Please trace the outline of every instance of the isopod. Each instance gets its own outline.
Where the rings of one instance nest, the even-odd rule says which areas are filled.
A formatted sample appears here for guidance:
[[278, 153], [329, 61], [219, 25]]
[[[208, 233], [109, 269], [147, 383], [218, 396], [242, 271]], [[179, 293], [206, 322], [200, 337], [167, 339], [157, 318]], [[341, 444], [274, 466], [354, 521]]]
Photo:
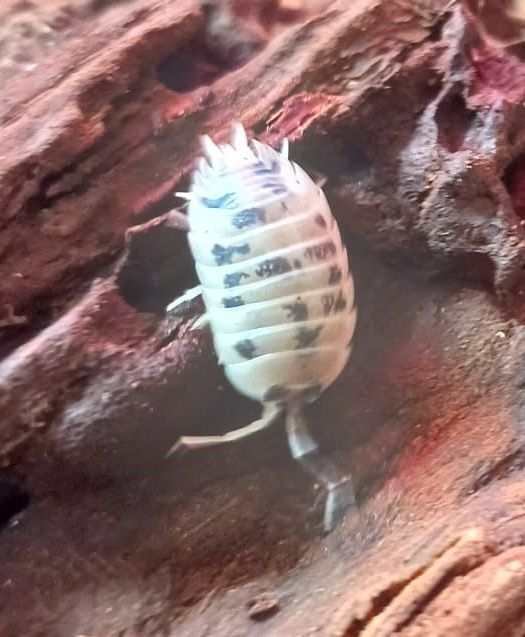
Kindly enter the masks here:
[[284, 415], [288, 441], [292, 456], [322, 483], [327, 491], [324, 519], [325, 529], [330, 530], [339, 515], [354, 499], [350, 478], [323, 460], [307, 428], [303, 412], [304, 405], [312, 402], [339, 377], [349, 359], [356, 322], [353, 279], [339, 229], [322, 189], [304, 170], [288, 158], [288, 144], [285, 139], [279, 152], [257, 140], [249, 139], [242, 125], [235, 122], [230, 144], [217, 145], [207, 136], [201, 138], [204, 154], [192, 176], [190, 193], [176, 193], [189, 201], [187, 216], [178, 212], [180, 225], [185, 226], [200, 285], [168, 305], [169, 312], [185, 301], [202, 294], [206, 312], [200, 325], [207, 321], [211, 329], [215, 351], [231, 385], [242, 394], [262, 404], [263, 412], [260, 420], [220, 436], [181, 437], [173, 449], [204, 447], [236, 441], [271, 425]]

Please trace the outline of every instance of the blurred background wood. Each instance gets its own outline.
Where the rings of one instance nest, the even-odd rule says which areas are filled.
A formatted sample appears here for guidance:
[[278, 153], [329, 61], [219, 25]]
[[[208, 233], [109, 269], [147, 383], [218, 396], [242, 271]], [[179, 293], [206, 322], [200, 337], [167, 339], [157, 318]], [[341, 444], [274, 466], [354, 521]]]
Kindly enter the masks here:
[[[419, 0], [217, 3], [163, 0], [48, 2], [6, 2], [0, 9], [0, 349], [0, 577], [0, 633], [3, 637], [72, 635], [93, 637], [278, 635], [283, 637], [484, 636], [525, 634], [525, 524], [523, 399], [525, 222], [525, 70], [522, 45], [499, 46], [487, 34], [487, 5]], [[172, 193], [185, 187], [203, 131], [224, 141], [235, 118], [268, 144], [290, 138], [292, 157], [307, 169], [327, 175], [327, 195], [344, 232], [356, 281], [359, 315], [355, 352], [345, 373], [311, 410], [309, 420], [326, 453], [351, 472], [358, 489], [358, 506], [329, 537], [321, 534], [322, 496], [289, 458], [283, 433], [277, 428], [230, 448], [163, 460], [179, 434], [218, 433], [257, 415], [259, 409], [230, 390], [212, 352], [209, 334], [186, 329], [202, 307], [195, 301], [174, 317], [165, 317], [164, 306], [196, 281], [185, 238], [170, 223], [169, 211], [178, 203]]]

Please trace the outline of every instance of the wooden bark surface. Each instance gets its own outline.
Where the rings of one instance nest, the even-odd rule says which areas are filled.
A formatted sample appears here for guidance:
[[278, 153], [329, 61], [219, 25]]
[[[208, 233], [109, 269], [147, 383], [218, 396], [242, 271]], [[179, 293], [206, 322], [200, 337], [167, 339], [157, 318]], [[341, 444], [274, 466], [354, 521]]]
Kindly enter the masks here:
[[[191, 0], [123, 0], [119, 2], [8, 2], [0, 11], [0, 228], [0, 516], [0, 635], [118, 637], [149, 636], [411, 637], [525, 635], [524, 316], [522, 297], [525, 259], [525, 68], [518, 49], [504, 50], [483, 39], [470, 11], [457, 3], [418, 0], [290, 3], [237, 4], [226, 37], [220, 29], [227, 3], [207, 12]], [[359, 320], [352, 360], [341, 377], [309, 411], [309, 421], [325, 452], [354, 475], [359, 505], [328, 537], [321, 534], [321, 494], [290, 458], [279, 427], [233, 447], [164, 460], [165, 453], [180, 434], [215, 433], [249, 422], [260, 410], [230, 390], [213, 355], [209, 333], [188, 331], [188, 324], [202, 309], [197, 301], [168, 319], [164, 305], [196, 281], [185, 238], [174, 228], [169, 212], [198, 152], [198, 135], [205, 132], [222, 141], [235, 118], [269, 144], [288, 136], [294, 160], [328, 177], [327, 194], [344, 232], [356, 281]], [[11, 37], [21, 20], [27, 35], [22, 55]]]

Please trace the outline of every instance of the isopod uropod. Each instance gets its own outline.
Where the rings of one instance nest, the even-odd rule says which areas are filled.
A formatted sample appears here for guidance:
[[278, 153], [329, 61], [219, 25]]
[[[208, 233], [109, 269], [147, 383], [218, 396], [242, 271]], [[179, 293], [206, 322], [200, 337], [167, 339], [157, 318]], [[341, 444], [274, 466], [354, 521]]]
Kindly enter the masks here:
[[288, 145], [285, 139], [280, 153], [256, 140], [249, 140], [241, 124], [235, 123], [231, 143], [217, 146], [206, 136], [202, 138], [204, 155], [193, 174], [190, 192], [177, 194], [189, 200], [188, 214], [184, 219], [200, 285], [170, 304], [168, 311], [201, 293], [207, 310], [203, 318], [211, 327], [215, 351], [229, 381], [240, 393], [263, 404], [263, 413], [260, 420], [220, 436], [182, 437], [171, 451], [181, 447], [193, 448], [231, 442], [247, 436], [268, 426], [284, 415], [291, 454], [324, 484], [328, 493], [325, 509], [325, 528], [330, 530], [337, 514], [353, 501], [353, 491], [349, 479], [319, 457], [316, 444], [308, 432], [302, 411], [304, 405], [315, 400], [340, 374], [349, 359], [356, 320], [353, 280], [339, 230], [322, 190], [298, 165], [288, 159]]

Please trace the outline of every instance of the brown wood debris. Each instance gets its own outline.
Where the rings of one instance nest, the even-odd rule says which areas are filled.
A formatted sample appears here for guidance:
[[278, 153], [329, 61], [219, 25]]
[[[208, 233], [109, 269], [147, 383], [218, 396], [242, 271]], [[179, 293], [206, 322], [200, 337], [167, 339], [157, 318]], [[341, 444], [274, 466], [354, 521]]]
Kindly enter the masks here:
[[[291, 637], [518, 637], [525, 634], [524, 320], [525, 216], [525, 49], [494, 43], [493, 7], [436, 0], [199, 2], [191, 0], [9, 0], [0, 7], [0, 397], [0, 631], [1, 637], [268, 636]], [[217, 433], [246, 423], [260, 412], [230, 389], [216, 361], [208, 331], [188, 329], [203, 307], [197, 299], [169, 318], [164, 306], [196, 282], [185, 236], [169, 220], [177, 189], [184, 189], [204, 132], [222, 142], [235, 119], [268, 144], [290, 138], [292, 159], [327, 178], [326, 193], [345, 235], [356, 284], [359, 320], [352, 360], [339, 380], [311, 408], [308, 421], [326, 453], [353, 474], [359, 504], [328, 537], [321, 534], [318, 490], [290, 459], [278, 426], [234, 447], [164, 459], [179, 434]]]

